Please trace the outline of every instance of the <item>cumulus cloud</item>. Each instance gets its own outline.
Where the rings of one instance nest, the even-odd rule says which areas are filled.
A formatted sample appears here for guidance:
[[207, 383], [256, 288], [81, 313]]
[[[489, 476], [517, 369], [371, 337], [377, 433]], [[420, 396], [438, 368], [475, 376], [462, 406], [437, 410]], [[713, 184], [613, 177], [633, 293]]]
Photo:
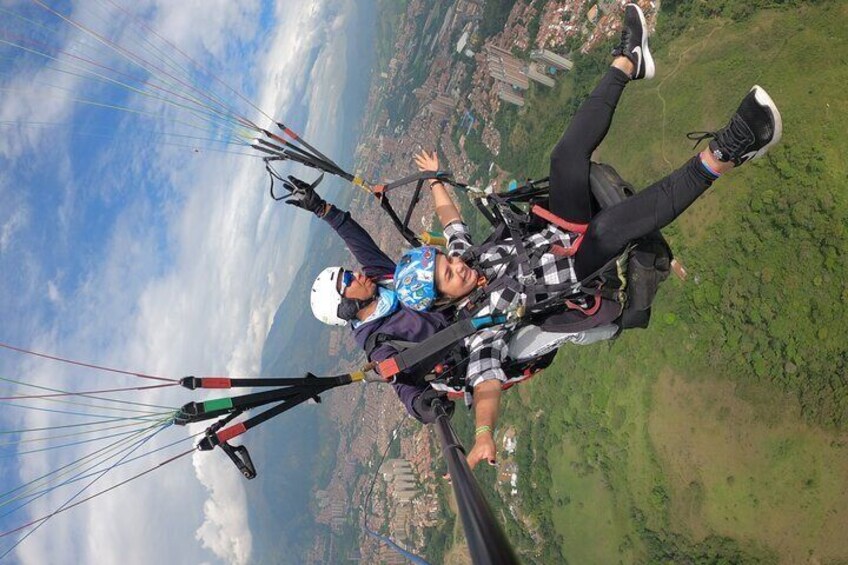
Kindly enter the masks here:
[[210, 549], [218, 556], [231, 563], [244, 564], [249, 563], [252, 537], [248, 527], [248, 519], [245, 493], [241, 486], [242, 476], [232, 472], [230, 464], [220, 459], [208, 461], [204, 454], [199, 454], [194, 457], [195, 471], [199, 479], [209, 490], [211, 494], [203, 506], [204, 521], [196, 533], [196, 538], [206, 547]]
[[[306, 251], [306, 228], [312, 218], [267, 199], [265, 173], [255, 160], [202, 152], [186, 157], [186, 149], [163, 145], [148, 148], [149, 136], [128, 136], [121, 178], [109, 164], [118, 151], [98, 155], [104, 170], [92, 191], [114, 191], [93, 213], [112, 213], [112, 222], [96, 252], [82, 259], [77, 286], [55, 276], [39, 286], [43, 299], [62, 306], [65, 317], [39, 329], [34, 341], [42, 351], [72, 352], [75, 357], [175, 378], [187, 374], [258, 374], [263, 341]], [[30, 543], [20, 546], [18, 557], [25, 563], [66, 562], [198, 562], [216, 559], [234, 563], [250, 563], [252, 551], [244, 482], [221, 453], [208, 452], [186, 459], [50, 521], [51, 544]], [[278, 118], [294, 107], [309, 109], [304, 135], [331, 155], [338, 154], [339, 142], [332, 127], [345, 89], [338, 83], [344, 78], [343, 11], [357, 9], [353, 3], [277, 1], [273, 11], [278, 25], [268, 31], [247, 65], [242, 52], [232, 52], [230, 40], [256, 33], [259, 4], [221, 1], [209, 2], [149, 2], [140, 8], [154, 13], [153, 26], [198, 60], [225, 58], [258, 85], [258, 104]], [[56, 213], [63, 233], [73, 234], [85, 212], [79, 193], [67, 186], [78, 181], [73, 164], [63, 174], [67, 181]], [[32, 382], [56, 382], [78, 391], [80, 375], [39, 364], [18, 367], [14, 373], [32, 377]], [[167, 388], [138, 395], [147, 403], [170, 406], [198, 398]], [[20, 471], [24, 477], [58, 466], [64, 455], [45, 453], [29, 459]], [[7, 218], [0, 230], [0, 245], [9, 246], [27, 220], [25, 207], [18, 207], [19, 219]], [[187, 436], [184, 429], [166, 429], [143, 448], [152, 449]], [[3, 99], [0, 116], [23, 116], [32, 109]], [[65, 501], [52, 494], [39, 501], [32, 513], [48, 512]], [[86, 387], [114, 386], [114, 376], [98, 377], [86, 373]], [[22, 416], [28, 426], [57, 421], [46, 412]], [[103, 486], [131, 475], [140, 466], [112, 471]], [[148, 466], [197, 441], [191, 440], [147, 461]], [[26, 145], [0, 147], [8, 155], [25, 155]], [[56, 148], [69, 156], [71, 147]]]

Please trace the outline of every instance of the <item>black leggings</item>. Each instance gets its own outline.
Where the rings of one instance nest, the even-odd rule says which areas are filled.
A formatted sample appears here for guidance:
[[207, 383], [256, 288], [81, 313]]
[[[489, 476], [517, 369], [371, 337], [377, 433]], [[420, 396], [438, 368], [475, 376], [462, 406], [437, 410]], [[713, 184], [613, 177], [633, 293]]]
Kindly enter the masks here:
[[629, 79], [622, 71], [611, 67], [588, 98], [583, 102], [551, 154], [550, 175], [550, 207], [552, 212], [564, 219], [589, 225], [575, 259], [576, 274], [581, 279], [589, 276], [622, 251], [630, 241], [647, 235], [668, 225], [696, 200], [715, 180], [704, 171], [697, 155], [672, 173], [622, 202], [600, 211], [592, 200], [589, 179], [590, 157], [607, 134], [618, 101]]

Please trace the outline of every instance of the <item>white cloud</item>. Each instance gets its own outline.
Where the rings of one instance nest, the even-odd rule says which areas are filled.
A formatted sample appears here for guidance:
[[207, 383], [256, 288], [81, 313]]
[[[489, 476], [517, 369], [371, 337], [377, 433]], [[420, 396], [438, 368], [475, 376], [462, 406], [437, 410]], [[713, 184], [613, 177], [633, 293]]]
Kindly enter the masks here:
[[10, 247], [16, 234], [26, 227], [29, 221], [29, 212], [26, 206], [22, 205], [12, 211], [11, 215], [0, 225], [0, 253], [4, 252]]
[[[106, 171], [105, 185], [84, 190], [115, 191], [109, 205], [126, 200], [98, 256], [89, 257], [83, 282], [76, 292], [60, 291], [59, 279], [46, 282], [48, 300], [62, 303], [65, 318], [44, 329], [36, 342], [42, 350], [71, 353], [75, 357], [172, 377], [198, 373], [257, 375], [263, 342], [276, 310], [304, 256], [306, 227], [312, 218], [267, 198], [265, 172], [256, 160], [202, 153], [186, 157], [187, 150], [167, 146], [147, 147], [144, 135], [127, 138], [136, 157], [119, 172]], [[24, 543], [17, 554], [23, 563], [74, 562], [199, 562], [216, 558], [237, 564], [251, 561], [252, 537], [248, 527], [245, 482], [220, 452], [194, 454], [191, 467], [185, 460], [56, 518], [47, 525], [51, 544]], [[257, 96], [261, 107], [274, 109], [277, 118], [305, 97], [310, 116], [303, 134], [330, 155], [338, 154], [339, 142], [333, 129], [345, 89], [337, 83], [344, 75], [343, 12], [357, 8], [353, 2], [345, 3], [330, 34], [326, 24], [331, 10], [340, 11], [338, 2], [304, 4], [280, 0], [275, 7], [278, 26], [266, 33], [261, 53], [249, 62], [237, 60], [245, 76], [263, 86]], [[220, 1], [212, 5], [202, 2], [156, 4], [157, 28], [199, 60], [208, 52], [220, 57], [235, 56], [226, 46], [233, 34], [243, 37], [257, 30], [257, 5]], [[81, 209], [82, 187], [76, 191], [73, 167], [63, 168], [62, 202], [58, 212], [62, 231], [69, 232]], [[21, 368], [19, 375], [51, 375], [50, 383], [68, 380], [68, 388], [79, 389], [78, 375], [41, 365]], [[148, 403], [181, 404], [199, 395], [168, 389], [138, 395]], [[32, 458], [21, 470], [26, 476], [57, 466], [54, 453]], [[127, 380], [86, 375], [86, 387], [125, 385]], [[155, 446], [186, 435], [180, 428], [163, 431]], [[57, 494], [43, 499], [37, 511], [46, 512], [63, 502]], [[25, 416], [28, 423], [52, 421], [50, 414], [36, 413]], [[310, 75], [305, 66], [316, 51], [321, 53]], [[0, 113], [14, 109], [17, 103], [3, 102]], [[28, 149], [23, 145], [5, 148], [9, 154]], [[164, 453], [145, 463], [149, 465], [166, 458]], [[9, 230], [9, 242], [19, 228]], [[104, 163], [114, 156], [102, 153]]]
[[230, 563], [245, 564], [250, 562], [252, 537], [248, 527], [246, 496], [241, 486], [242, 476], [233, 472], [232, 465], [219, 458], [209, 461], [206, 454], [201, 453], [194, 456], [195, 471], [198, 477], [211, 492], [210, 498], [203, 505], [204, 521], [196, 533], [196, 538], [206, 547], [210, 549], [217, 555]]
[[[22, 124], [17, 130], [6, 129], [14, 134], [0, 136], [0, 158], [5, 157], [11, 159], [19, 158], [24, 152], [40, 147], [54, 135], [50, 129], [35, 124], [65, 123], [74, 106], [73, 93], [78, 90], [82, 79], [69, 73], [58, 73], [46, 66], [52, 62], [46, 58], [31, 54], [26, 58], [26, 66], [17, 70], [14, 75], [4, 74], [0, 84], [4, 90], [0, 102], [0, 122]], [[77, 31], [70, 31], [71, 39], [79, 39], [81, 33]], [[68, 61], [67, 57], [59, 53], [56, 59]], [[10, 26], [15, 20], [5, 14]], [[14, 33], [9, 39], [16, 41]]]
[[151, 3], [156, 7], [156, 21], [154, 26], [161, 35], [185, 51], [192, 53], [204, 51], [212, 55], [214, 59], [219, 60], [226, 56], [226, 49], [234, 37], [248, 38], [258, 31], [260, 16], [260, 2], [256, 0], [242, 0], [236, 3], [229, 0], [186, 0], [175, 2], [157, 0]]
[[62, 295], [57, 283], [53, 280], [47, 282], [47, 297], [50, 302], [54, 304], [60, 304], [62, 301]]

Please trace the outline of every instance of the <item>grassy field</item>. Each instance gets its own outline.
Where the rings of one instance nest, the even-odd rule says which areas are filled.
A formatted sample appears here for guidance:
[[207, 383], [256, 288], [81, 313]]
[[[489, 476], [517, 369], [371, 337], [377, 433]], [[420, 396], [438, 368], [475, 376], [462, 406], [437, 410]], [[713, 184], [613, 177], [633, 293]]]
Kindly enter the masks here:
[[[601, 472], [585, 464], [579, 449], [565, 437], [559, 445], [554, 447], [549, 457], [549, 463], [552, 471], [556, 471], [550, 491], [552, 502], [552, 519], [555, 524], [570, 524], [567, 528], [558, 527], [557, 531], [564, 537], [560, 544], [568, 550], [562, 553], [572, 563], [614, 563], [620, 560], [633, 561], [627, 546], [628, 524], [618, 516], [615, 494], [607, 485]], [[585, 543], [581, 540], [604, 539], [604, 543]]]
[[668, 481], [670, 522], [682, 526], [691, 537], [700, 538], [711, 532], [753, 540], [773, 548], [788, 562], [801, 562], [813, 555], [825, 562], [848, 556], [848, 538], [843, 534], [848, 518], [848, 492], [845, 487], [848, 468], [848, 436], [831, 433], [805, 424], [799, 417], [797, 403], [785, 397], [774, 398], [771, 389], [755, 385], [741, 392], [733, 382], [721, 379], [686, 379], [669, 371], [659, 376], [652, 389], [655, 404], [663, 408], [650, 412], [649, 431]]
[[[786, 9], [760, 10], [741, 22], [719, 17], [702, 19], [657, 51], [658, 78], [628, 87], [599, 156], [640, 187], [668, 173], [694, 153], [685, 132], [720, 128], [753, 83], [767, 88], [784, 117], [784, 141], [769, 157], [720, 179], [666, 234], [690, 273], [686, 282], [671, 280], [662, 288], [650, 329], [627, 332], [614, 343], [562, 350], [554, 366], [518, 393], [508, 393], [502, 422], [519, 428], [519, 449], [531, 449], [531, 464], [522, 467], [526, 483], [549, 490], [545, 499], [528, 493], [523, 507], [553, 530], [549, 542], [571, 563], [698, 562], [848, 563], [848, 357], [845, 334], [848, 329], [848, 156], [848, 60], [848, 3], [820, 2]], [[518, 176], [544, 173], [546, 156], [568, 118], [567, 110], [576, 104], [571, 94], [585, 92], [585, 75], [532, 98], [526, 116], [503, 118], [508, 142], [501, 163]], [[589, 60], [596, 74], [604, 68]]]

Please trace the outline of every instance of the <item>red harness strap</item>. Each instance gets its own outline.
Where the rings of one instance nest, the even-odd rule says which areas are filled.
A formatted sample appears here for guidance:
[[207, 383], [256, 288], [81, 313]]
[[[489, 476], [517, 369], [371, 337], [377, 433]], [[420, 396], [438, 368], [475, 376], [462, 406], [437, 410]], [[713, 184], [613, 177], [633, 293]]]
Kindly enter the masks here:
[[571, 222], [563, 219], [538, 205], [535, 205], [530, 209], [533, 214], [558, 227], [566, 231], [573, 232], [579, 234], [575, 239], [571, 246], [567, 248], [559, 245], [552, 245], [550, 251], [557, 256], [570, 257], [574, 255], [578, 250], [588, 226], [588, 224], [583, 224]]
[[595, 296], [594, 304], [591, 307], [587, 308], [582, 307], [575, 303], [567, 299], [565, 303], [569, 309], [578, 310], [587, 316], [591, 316], [597, 313], [601, 306], [602, 300], [600, 296]]
[[565, 230], [582, 234], [586, 232], [588, 224], [575, 223], [567, 221], [538, 205], [534, 205], [531, 210], [532, 213], [552, 224], [553, 224]]

